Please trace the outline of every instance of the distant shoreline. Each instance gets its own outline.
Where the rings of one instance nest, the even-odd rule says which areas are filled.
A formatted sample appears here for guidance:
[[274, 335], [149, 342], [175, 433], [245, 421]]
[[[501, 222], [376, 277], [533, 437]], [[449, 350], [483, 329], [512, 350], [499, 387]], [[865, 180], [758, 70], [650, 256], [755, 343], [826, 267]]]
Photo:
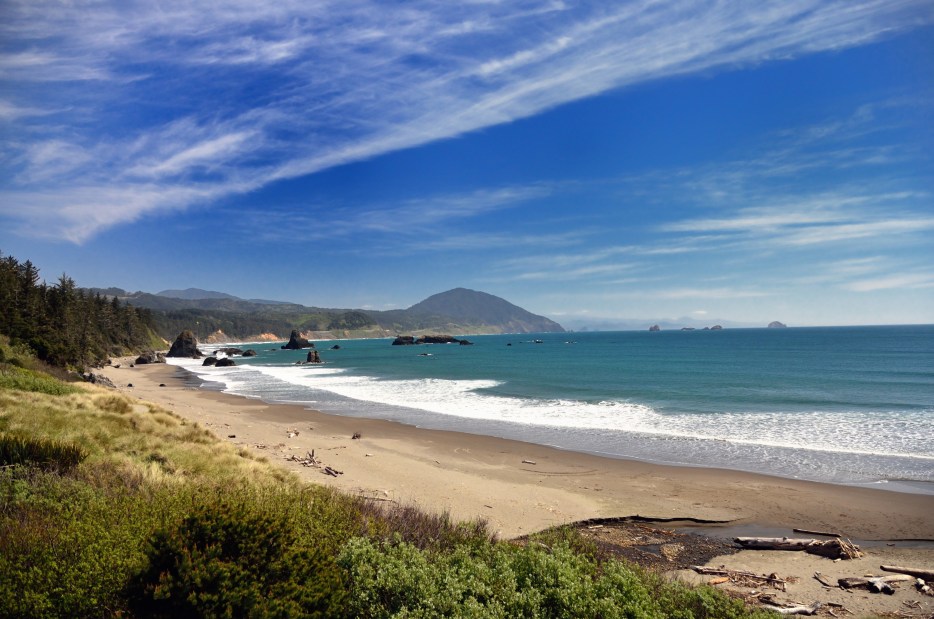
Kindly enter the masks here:
[[[355, 494], [416, 505], [432, 511], [449, 511], [456, 519], [487, 518], [500, 536], [513, 537], [553, 526], [598, 517], [634, 516], [712, 521], [711, 525], [791, 532], [792, 527], [831, 529], [858, 540], [934, 540], [934, 496], [799, 480], [729, 470], [662, 465], [568, 451], [511, 440], [443, 430], [428, 430], [389, 421], [329, 415], [294, 404], [273, 404], [193, 386], [186, 369], [158, 364], [130, 368], [126, 359], [120, 368], [108, 367], [102, 371], [125, 393], [158, 403], [181, 416], [204, 425], [221, 438], [250, 449], [316, 483], [332, 485]], [[344, 474], [335, 478], [285, 459], [291, 456], [303, 456], [311, 450]], [[298, 430], [297, 436], [289, 437], [289, 430]]]

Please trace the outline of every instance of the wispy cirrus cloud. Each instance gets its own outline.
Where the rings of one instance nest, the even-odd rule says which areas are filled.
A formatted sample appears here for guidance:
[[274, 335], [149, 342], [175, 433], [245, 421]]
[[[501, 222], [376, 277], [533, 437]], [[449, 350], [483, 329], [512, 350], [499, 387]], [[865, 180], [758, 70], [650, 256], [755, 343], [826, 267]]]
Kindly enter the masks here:
[[[934, 20], [934, 9], [923, 0], [804, 1], [745, 4], [712, 2], [617, 3], [592, 2], [440, 3], [418, 1], [397, 5], [366, 0], [193, 3], [185, 2], [78, 2], [65, 4], [30, 0], [11, 0], [5, 4], [0, 51], [0, 78], [12, 93], [1, 119], [19, 118], [25, 122], [9, 128], [2, 173], [5, 178], [0, 216], [17, 221], [20, 231], [84, 241], [107, 227], [160, 211], [183, 208], [348, 163], [530, 116], [570, 101], [663, 77], [720, 70], [864, 44]], [[70, 166], [25, 155], [34, 135], [94, 156]], [[71, 213], [85, 211], [84, 195], [99, 194], [100, 214], [78, 220]], [[33, 108], [62, 110], [51, 115], [15, 114]]]

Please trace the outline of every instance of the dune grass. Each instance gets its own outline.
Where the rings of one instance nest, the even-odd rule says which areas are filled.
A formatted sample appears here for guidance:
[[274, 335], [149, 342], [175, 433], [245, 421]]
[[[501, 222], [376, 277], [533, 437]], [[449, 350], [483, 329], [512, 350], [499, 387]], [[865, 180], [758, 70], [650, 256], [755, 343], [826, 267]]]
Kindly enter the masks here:
[[[494, 540], [483, 521], [458, 523], [445, 514], [428, 514], [411, 507], [370, 501], [311, 484], [159, 406], [138, 401], [100, 387], [65, 385], [48, 376], [0, 383], [0, 443], [37, 445], [39, 456], [13, 458], [0, 469], [0, 617], [437, 617], [662, 617], [695, 618], [744, 617], [762, 614], [709, 588], [692, 588], [672, 583], [628, 565], [605, 559], [568, 529], [523, 547]], [[65, 458], [70, 449], [79, 456], [68, 466], [45, 466], [41, 463]]]

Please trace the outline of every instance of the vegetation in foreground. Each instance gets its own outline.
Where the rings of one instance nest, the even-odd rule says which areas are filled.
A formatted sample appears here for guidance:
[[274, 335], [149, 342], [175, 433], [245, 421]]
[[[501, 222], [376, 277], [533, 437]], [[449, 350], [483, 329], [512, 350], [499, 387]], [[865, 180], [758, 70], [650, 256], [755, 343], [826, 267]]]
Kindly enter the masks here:
[[[101, 388], [66, 385], [21, 361], [15, 364], [0, 361], [0, 617], [647, 617], [709, 618], [765, 615], [714, 590], [674, 584], [627, 564], [603, 558], [568, 530], [523, 546], [493, 540], [483, 522], [453, 523], [446, 515], [427, 515], [409, 507], [378, 504], [303, 482], [265, 460], [216, 439], [211, 433], [153, 404], [142, 403]], [[0, 350], [7, 360], [23, 356], [0, 337]]]

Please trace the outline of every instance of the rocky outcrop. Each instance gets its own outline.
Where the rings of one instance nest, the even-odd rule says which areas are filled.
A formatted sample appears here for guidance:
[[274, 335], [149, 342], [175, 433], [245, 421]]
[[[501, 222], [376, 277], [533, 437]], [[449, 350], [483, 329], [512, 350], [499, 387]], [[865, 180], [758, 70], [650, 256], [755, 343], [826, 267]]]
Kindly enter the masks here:
[[189, 330], [183, 330], [177, 337], [166, 356], [169, 357], [181, 357], [198, 359], [203, 356], [197, 345], [197, 339], [193, 332]]
[[243, 358], [244, 357], [252, 357], [257, 356], [257, 352], [252, 349], [248, 349], [242, 353]]
[[116, 388], [115, 384], [111, 380], [105, 376], [101, 374], [88, 373], [81, 375], [83, 379], [88, 382], [105, 387]]
[[651, 332], [656, 332], [661, 330], [659, 325], [657, 324], [654, 325], [649, 328], [650, 333]]
[[724, 328], [720, 325], [715, 325], [711, 327], [710, 326], [710, 330], [721, 330]]
[[235, 366], [236, 364], [234, 360], [228, 357], [224, 357], [226, 358], [221, 358], [216, 361], [215, 367], [226, 367]]
[[416, 344], [415, 336], [397, 336], [391, 344], [395, 346], [408, 345], [412, 345]]
[[281, 338], [274, 333], [268, 332], [255, 335], [248, 338], [248, 341], [253, 341], [272, 342], [281, 340]]
[[334, 345], [330, 347], [330, 350], [340, 350], [341, 348], [341, 346], [337, 344]]
[[778, 321], [773, 321], [768, 324], [768, 328], [784, 328], [788, 325], [782, 323]]
[[292, 330], [290, 336], [289, 342], [287, 344], [282, 346], [282, 349], [297, 350], [307, 348], [314, 348], [314, 344], [310, 342], [302, 336], [298, 330]]
[[202, 364], [202, 366], [213, 366], [217, 364], [218, 360], [216, 357], [212, 356], [205, 358]]
[[152, 351], [146, 351], [137, 357], [135, 361], [136, 365], [150, 364], [161, 363], [165, 363], [165, 354]]
[[204, 339], [204, 343], [209, 343], [213, 344], [215, 343], [229, 341], [234, 338], [229, 337], [221, 330], [219, 329], [209, 335]]
[[317, 350], [312, 350], [307, 353], [306, 363], [322, 363], [320, 356]]

